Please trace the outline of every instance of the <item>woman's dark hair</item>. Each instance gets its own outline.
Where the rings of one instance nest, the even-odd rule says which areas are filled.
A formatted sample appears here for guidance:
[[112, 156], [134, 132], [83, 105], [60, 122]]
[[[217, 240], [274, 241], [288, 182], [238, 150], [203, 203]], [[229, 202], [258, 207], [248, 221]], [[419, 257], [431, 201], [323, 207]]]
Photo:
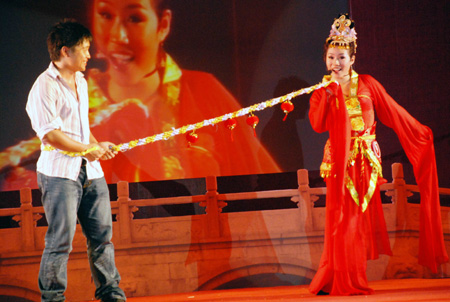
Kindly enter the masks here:
[[170, 8], [170, 0], [150, 0], [151, 4], [153, 7], [159, 20], [161, 20], [162, 16], [164, 11]]
[[52, 61], [59, 61], [60, 57], [60, 52], [63, 46], [70, 48], [77, 46], [85, 40], [92, 41], [92, 35], [90, 31], [86, 27], [72, 19], [65, 19], [52, 26], [47, 37], [47, 45], [49, 54]]

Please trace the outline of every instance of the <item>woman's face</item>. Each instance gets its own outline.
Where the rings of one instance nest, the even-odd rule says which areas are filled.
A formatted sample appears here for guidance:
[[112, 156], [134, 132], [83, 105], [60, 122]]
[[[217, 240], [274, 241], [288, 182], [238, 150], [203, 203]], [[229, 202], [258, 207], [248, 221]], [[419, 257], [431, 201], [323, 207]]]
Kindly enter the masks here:
[[171, 12], [167, 10], [159, 21], [151, 4], [151, 0], [96, 0], [94, 5], [93, 22], [93, 31], [95, 40], [99, 53], [105, 56], [109, 64], [109, 72], [113, 81], [122, 86], [138, 84], [143, 79], [145, 75], [154, 70], [157, 63], [157, 56], [160, 43], [166, 38], [170, 30]]
[[326, 64], [327, 70], [331, 72], [332, 79], [336, 80], [343, 79], [350, 74], [350, 69], [354, 62], [355, 58], [354, 56], [350, 57], [349, 50], [336, 47], [329, 47], [326, 54]]

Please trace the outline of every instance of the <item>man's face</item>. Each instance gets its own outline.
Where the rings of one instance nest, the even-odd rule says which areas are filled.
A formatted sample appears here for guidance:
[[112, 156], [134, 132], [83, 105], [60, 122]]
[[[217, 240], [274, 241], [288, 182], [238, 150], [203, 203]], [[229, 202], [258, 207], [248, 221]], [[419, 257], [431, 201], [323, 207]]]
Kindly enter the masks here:
[[[167, 34], [160, 25], [161, 23], [156, 14], [151, 4], [151, 0], [97, 0], [94, 5], [93, 20], [93, 28], [94, 38], [99, 51], [107, 60], [109, 64], [109, 71], [112, 79], [120, 85], [132, 85], [138, 83], [144, 76], [150, 72], [156, 67], [158, 50], [162, 41], [164, 40]], [[169, 24], [166, 21], [162, 24]]]
[[80, 43], [73, 47], [69, 49], [69, 65], [70, 67], [74, 72], [79, 71], [85, 71], [87, 63], [90, 58], [89, 48], [90, 46], [90, 41], [86, 39]]

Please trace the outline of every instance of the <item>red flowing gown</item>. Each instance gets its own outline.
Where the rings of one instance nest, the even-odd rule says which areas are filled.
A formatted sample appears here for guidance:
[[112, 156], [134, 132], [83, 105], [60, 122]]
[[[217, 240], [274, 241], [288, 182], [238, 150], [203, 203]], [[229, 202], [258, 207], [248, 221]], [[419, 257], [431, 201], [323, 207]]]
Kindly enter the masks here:
[[352, 78], [357, 77], [357, 94], [363, 123], [359, 125], [362, 130], [356, 132], [353, 116], [339, 86], [333, 83], [329, 86], [315, 91], [311, 97], [309, 117], [313, 128], [316, 132], [330, 131], [322, 168], [327, 185], [325, 239], [323, 252], [318, 270], [310, 285], [310, 291], [315, 294], [321, 291], [334, 295], [348, 295], [369, 294], [374, 291], [368, 286], [366, 273], [367, 259], [376, 259], [381, 254], [392, 255], [381, 203], [379, 187], [384, 181], [376, 163], [380, 156], [375, 137], [375, 110], [380, 121], [395, 131], [414, 169], [414, 174], [420, 190], [421, 201], [420, 208], [419, 264], [429, 267], [435, 273], [440, 264], [448, 261], [448, 257], [444, 244], [440, 210], [436, 164], [432, 132], [429, 128], [419, 123], [387, 94], [382, 85], [369, 75], [357, 75], [355, 72]]

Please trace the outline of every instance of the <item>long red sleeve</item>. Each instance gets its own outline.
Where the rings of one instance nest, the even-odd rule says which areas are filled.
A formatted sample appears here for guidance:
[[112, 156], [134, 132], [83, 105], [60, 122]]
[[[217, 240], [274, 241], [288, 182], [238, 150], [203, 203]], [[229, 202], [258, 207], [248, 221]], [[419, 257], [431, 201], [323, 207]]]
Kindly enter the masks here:
[[[344, 180], [350, 147], [350, 133], [351, 127], [342, 92], [336, 83], [332, 83], [326, 88], [319, 89], [313, 93], [310, 102], [310, 112], [309, 116], [313, 129], [318, 132], [322, 132], [329, 131], [330, 141], [334, 151], [335, 167], [334, 171], [336, 174], [335, 180], [336, 187], [333, 186], [333, 192], [326, 192], [330, 195], [334, 195], [329, 200], [342, 200], [344, 195]], [[326, 92], [329, 90], [330, 94]]]
[[366, 84], [370, 90], [374, 98], [374, 105], [377, 115], [381, 122], [394, 130], [397, 135], [404, 150], [414, 169], [414, 174], [420, 190], [421, 201], [420, 206], [419, 264], [429, 267], [435, 274], [439, 265], [448, 261], [448, 256], [444, 245], [439, 196], [439, 192], [436, 163], [432, 131], [428, 127], [421, 124], [415, 119], [402, 107], [398, 104], [388, 95], [383, 87], [373, 78], [367, 75], [360, 75], [360, 80]]

